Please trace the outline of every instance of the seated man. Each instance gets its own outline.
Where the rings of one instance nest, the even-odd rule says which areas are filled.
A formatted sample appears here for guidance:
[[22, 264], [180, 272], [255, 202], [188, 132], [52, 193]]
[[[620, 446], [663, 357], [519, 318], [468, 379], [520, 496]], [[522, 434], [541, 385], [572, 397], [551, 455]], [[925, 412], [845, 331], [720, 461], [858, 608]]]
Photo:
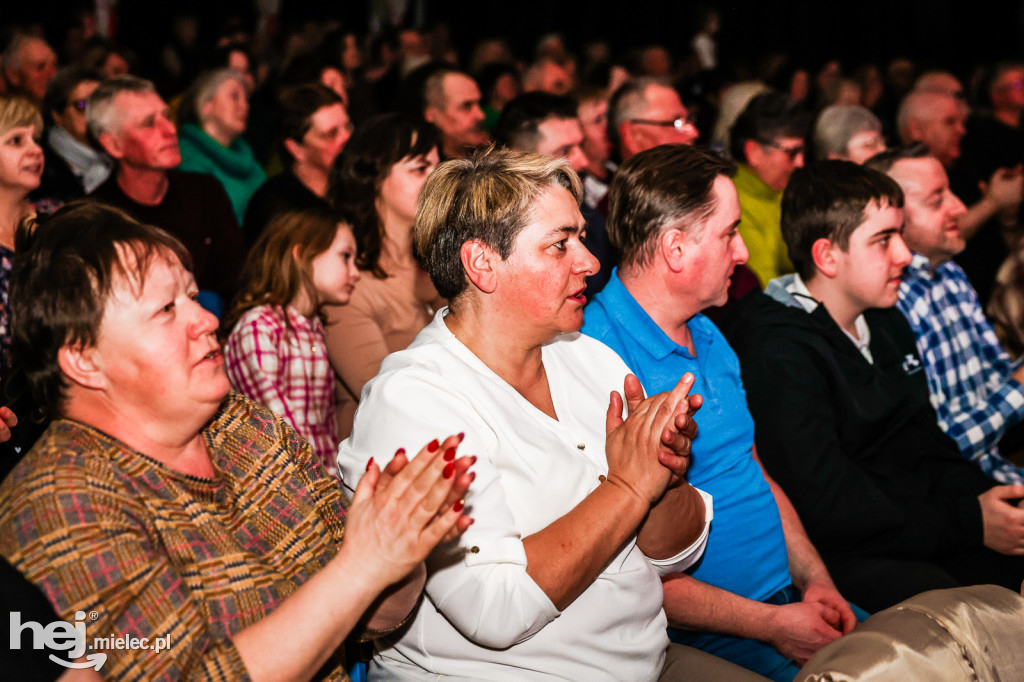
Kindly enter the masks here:
[[867, 166], [886, 173], [899, 184], [905, 195], [904, 239], [914, 258], [904, 272], [898, 304], [916, 335], [918, 351], [924, 363], [932, 402], [943, 430], [955, 440], [964, 456], [978, 464], [985, 473], [1002, 483], [1024, 483], [1022, 471], [1001, 456], [998, 445], [1006, 430], [1024, 420], [1024, 367], [1014, 363], [999, 342], [963, 269], [951, 259], [965, 249], [965, 241], [959, 230], [959, 220], [965, 212], [964, 204], [951, 192], [944, 166], [922, 145], [891, 150], [872, 159]]
[[162, 228], [176, 237], [186, 246], [193, 262], [196, 281], [203, 292], [201, 303], [216, 313], [233, 297], [244, 256], [244, 242], [229, 199], [221, 184], [211, 176], [174, 170], [181, 161], [177, 131], [165, 103], [150, 82], [130, 76], [122, 76], [104, 82], [89, 96], [86, 114], [89, 133], [117, 163], [117, 170], [89, 196], [124, 210], [136, 220]]
[[279, 117], [277, 134], [280, 141], [278, 152], [286, 169], [263, 183], [250, 200], [243, 219], [243, 234], [249, 247], [255, 242], [272, 218], [281, 213], [314, 209], [328, 209], [330, 204], [327, 198], [330, 172], [336, 159], [351, 136], [352, 126], [340, 95], [318, 83], [309, 83], [286, 89], [279, 98]]
[[779, 215], [782, 194], [793, 172], [804, 164], [804, 138], [809, 127], [806, 113], [787, 95], [769, 90], [753, 97], [731, 127], [729, 145], [731, 155], [739, 164], [735, 179], [742, 215], [740, 232], [750, 251], [748, 267], [757, 277], [762, 288], [774, 277], [793, 272], [793, 268], [780, 232]]
[[[515, 150], [536, 152], [555, 158], [565, 158], [581, 177], [590, 162], [582, 149], [585, 137], [577, 112], [576, 102], [570, 96], [550, 94], [546, 92], [529, 92], [518, 96], [506, 104], [492, 132], [496, 142]], [[586, 298], [591, 299], [606, 283], [616, 260], [616, 254], [609, 244], [603, 214], [581, 202], [580, 210], [587, 224], [587, 230], [583, 241], [588, 250], [598, 259], [601, 268], [587, 278]]]
[[672, 640], [699, 648], [777, 680], [792, 680], [801, 665], [820, 647], [854, 628], [854, 615], [836, 588], [784, 492], [761, 470], [754, 447], [754, 425], [747, 409], [737, 358], [716, 327], [699, 311], [724, 302], [733, 269], [747, 259], [747, 250], [737, 231], [740, 213], [731, 164], [707, 151], [680, 145], [663, 145], [634, 155], [619, 168], [611, 187], [609, 224], [613, 241], [623, 254], [622, 264], [587, 310], [582, 331], [614, 349], [652, 394], [670, 389], [688, 371], [696, 377], [694, 391], [703, 396], [699, 434], [693, 443], [693, 461], [686, 480], [713, 495], [716, 503], [713, 531], [700, 566], [688, 574], [673, 574], [664, 584], [666, 614], [672, 627], [704, 632], [669, 631]]
[[1024, 485], [999, 486], [959, 454], [954, 442], [939, 429], [912, 332], [896, 305], [903, 270], [912, 256], [902, 239], [903, 194], [898, 185], [884, 174], [844, 161], [827, 161], [794, 174], [783, 200], [781, 225], [798, 274], [774, 280], [764, 293], [744, 299], [725, 334], [739, 356], [760, 455], [766, 469], [788, 495], [842, 594], [872, 612], [928, 589], [993, 582], [1017, 590], [1024, 578], [1024, 558], [1016, 556], [1024, 552], [1024, 511], [1014, 505], [1024, 494]]

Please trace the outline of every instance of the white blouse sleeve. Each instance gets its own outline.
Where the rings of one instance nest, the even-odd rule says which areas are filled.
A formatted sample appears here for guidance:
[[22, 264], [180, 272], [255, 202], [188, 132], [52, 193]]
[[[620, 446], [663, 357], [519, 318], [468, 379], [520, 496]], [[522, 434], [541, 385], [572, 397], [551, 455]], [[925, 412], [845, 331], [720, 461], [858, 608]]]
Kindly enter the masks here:
[[551, 601], [526, 572], [527, 559], [521, 536], [516, 528], [514, 513], [508, 506], [499, 471], [492, 463], [499, 445], [493, 431], [476, 410], [470, 397], [459, 393], [455, 382], [427, 373], [406, 372], [377, 377], [371, 391], [365, 391], [357, 414], [353, 434], [339, 449], [338, 462], [345, 486], [354, 488], [373, 455], [383, 468], [392, 453], [402, 446], [413, 456], [429, 441], [462, 432], [466, 433], [458, 454], [479, 457], [472, 469], [477, 475], [466, 497], [467, 511], [476, 521], [460, 538], [436, 549], [428, 560], [429, 576], [425, 587], [427, 596], [461, 634], [481, 646], [504, 649], [532, 636], [560, 614]]

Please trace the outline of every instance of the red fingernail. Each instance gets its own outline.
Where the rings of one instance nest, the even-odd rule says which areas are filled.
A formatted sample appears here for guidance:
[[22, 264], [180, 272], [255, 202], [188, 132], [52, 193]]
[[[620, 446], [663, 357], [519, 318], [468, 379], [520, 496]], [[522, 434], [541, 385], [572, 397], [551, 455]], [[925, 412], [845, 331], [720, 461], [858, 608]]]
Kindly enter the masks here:
[[434, 453], [439, 447], [439, 443], [437, 439], [433, 439], [427, 446], [428, 452]]
[[451, 478], [454, 472], [454, 463], [448, 463], [444, 468], [442, 473], [444, 478], [447, 479]]
[[476, 472], [471, 472], [470, 475], [470, 480], [471, 482], [475, 480], [476, 476]]
[[395, 454], [396, 457], [400, 455], [404, 455], [405, 454], [405, 450], [404, 447], [398, 449]]
[[464, 440], [465, 436], [465, 434], [464, 432], [460, 432], [457, 436], [457, 438], [460, 443]]
[[459, 499], [453, 506], [453, 511], [456, 512], [461, 512], [464, 507], [464, 500]]
[[443, 455], [443, 459], [450, 462], [455, 459], [455, 448], [448, 448]]
[[372, 465], [374, 461], [374, 459], [372, 456], [367, 463], [366, 467], [366, 471], [368, 471]]
[[470, 465], [471, 465], [475, 464], [477, 460], [477, 456], [472, 456], [471, 459]]

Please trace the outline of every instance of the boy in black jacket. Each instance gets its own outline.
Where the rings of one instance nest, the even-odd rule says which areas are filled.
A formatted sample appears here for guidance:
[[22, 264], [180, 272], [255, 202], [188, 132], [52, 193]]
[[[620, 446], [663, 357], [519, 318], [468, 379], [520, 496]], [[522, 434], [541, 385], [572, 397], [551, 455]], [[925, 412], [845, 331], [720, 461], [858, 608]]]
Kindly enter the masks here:
[[926, 379], [909, 325], [896, 308], [901, 273], [912, 257], [901, 237], [903, 193], [889, 177], [848, 162], [832, 161], [794, 173], [782, 202], [782, 231], [798, 274], [773, 280], [762, 295], [752, 296], [737, 309], [724, 333], [739, 356], [762, 463], [791, 499], [842, 594], [869, 610], [879, 610], [925, 590], [991, 582], [1019, 591], [1024, 572], [1024, 511], [1014, 505], [1024, 494], [1024, 486], [999, 486], [960, 456], [953, 441], [940, 430], [928, 398]]

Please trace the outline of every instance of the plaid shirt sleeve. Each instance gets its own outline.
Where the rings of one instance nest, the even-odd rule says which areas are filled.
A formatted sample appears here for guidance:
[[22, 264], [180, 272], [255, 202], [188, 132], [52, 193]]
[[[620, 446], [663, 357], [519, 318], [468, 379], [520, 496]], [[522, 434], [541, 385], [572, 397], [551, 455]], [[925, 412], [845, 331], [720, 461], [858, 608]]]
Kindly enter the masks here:
[[285, 374], [288, 368], [282, 361], [280, 349], [286, 329], [283, 324], [277, 324], [276, 316], [265, 314], [270, 311], [257, 308], [241, 318], [229, 336], [224, 347], [226, 371], [234, 389], [282, 417], [291, 424], [296, 424], [296, 416], [290, 408], [285, 389]]
[[1024, 483], [1024, 474], [999, 454], [997, 445], [1006, 430], [1024, 418], [1024, 387], [1011, 376], [1016, 367], [1000, 344], [978, 301], [976, 293], [961, 269], [952, 262], [939, 267], [931, 278], [911, 266], [902, 283], [899, 306], [914, 330], [919, 351], [925, 363], [932, 405], [936, 410], [940, 427], [955, 441], [963, 455], [978, 463], [986, 473], [1005, 483]]

